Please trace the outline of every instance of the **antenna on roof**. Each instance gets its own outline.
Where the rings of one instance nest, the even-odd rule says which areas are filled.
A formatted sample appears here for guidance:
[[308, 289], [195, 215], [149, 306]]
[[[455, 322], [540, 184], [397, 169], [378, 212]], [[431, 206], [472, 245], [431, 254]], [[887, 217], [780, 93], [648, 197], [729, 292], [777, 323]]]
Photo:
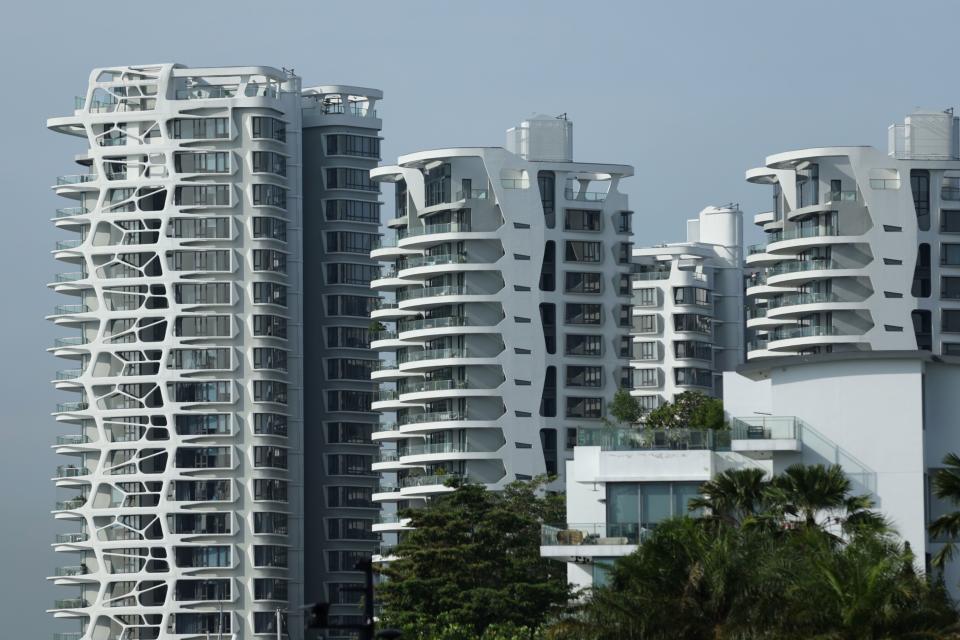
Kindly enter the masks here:
[[561, 114], [557, 116], [556, 115], [556, 119], [563, 120], [568, 120], [567, 113], [565, 112]]
[[288, 75], [288, 76], [292, 76], [296, 74], [294, 74], [294, 69], [292, 68], [281, 67], [282, 71]]
[[944, 111], [945, 114], [952, 115], [954, 114], [954, 107], [951, 106]]

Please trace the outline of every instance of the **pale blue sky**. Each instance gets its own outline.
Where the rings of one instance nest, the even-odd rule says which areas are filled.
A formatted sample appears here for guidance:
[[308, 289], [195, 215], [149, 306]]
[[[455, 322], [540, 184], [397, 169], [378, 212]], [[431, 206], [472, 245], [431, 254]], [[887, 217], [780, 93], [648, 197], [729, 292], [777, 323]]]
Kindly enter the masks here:
[[0, 28], [0, 53], [5, 61], [7, 96], [0, 104], [4, 126], [0, 176], [7, 197], [3, 222], [5, 245], [0, 266], [9, 290], [0, 324], [4, 364], [0, 389], [4, 430], [0, 453], [0, 480], [5, 496], [0, 529], [0, 637], [45, 639], [56, 626], [42, 610], [68, 590], [44, 584], [54, 567], [75, 559], [57, 556], [48, 547], [59, 527], [48, 514], [56, 495], [49, 479], [57, 462], [48, 448], [58, 431], [49, 413], [58, 397], [48, 383], [59, 363], [44, 352], [57, 332], [42, 319], [56, 301], [44, 286], [60, 268], [48, 253], [59, 235], [48, 221], [58, 203], [49, 189], [56, 175], [75, 172], [70, 157], [81, 150], [79, 140], [46, 132], [45, 117], [68, 114], [94, 66], [174, 61], [193, 66], [252, 64], [294, 67], [306, 84], [345, 83], [381, 88], [385, 162], [405, 152], [440, 146], [503, 144], [503, 131], [531, 113], [568, 114], [575, 124], [575, 157], [581, 160], [634, 164], [637, 175], [625, 184], [634, 211], [638, 244], [680, 240], [685, 220], [710, 203], [740, 202], [749, 218], [768, 203], [769, 190], [743, 183], [744, 170], [761, 163], [766, 154], [801, 147], [841, 144], [886, 145], [886, 126], [917, 106], [943, 108], [959, 104], [955, 59], [959, 5], [952, 2], [687, 2], [519, 1], [290, 2], [282, 1], [53, 2], [36, 0], [9, 4]]

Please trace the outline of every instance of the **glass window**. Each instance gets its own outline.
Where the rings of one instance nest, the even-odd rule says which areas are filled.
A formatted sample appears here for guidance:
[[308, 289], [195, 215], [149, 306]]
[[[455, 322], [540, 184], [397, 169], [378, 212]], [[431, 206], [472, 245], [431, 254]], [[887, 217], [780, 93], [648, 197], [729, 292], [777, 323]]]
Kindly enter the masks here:
[[640, 522], [639, 503], [639, 483], [607, 483], [607, 522], [613, 524], [631, 524]]
[[592, 263], [600, 263], [603, 259], [601, 242], [571, 241], [567, 240], [565, 244], [565, 260], [569, 262]]
[[941, 212], [941, 232], [954, 233], [960, 232], [960, 210], [943, 209]]
[[948, 299], [960, 299], [960, 277], [951, 277], [945, 276], [941, 278], [941, 297]]
[[380, 219], [380, 203], [376, 202], [349, 200], [337, 199], [339, 200], [327, 200], [325, 206], [325, 213], [327, 220], [339, 220], [372, 223], [378, 224]]
[[942, 332], [956, 333], [960, 332], [960, 310], [942, 310]]
[[565, 291], [568, 293], [602, 293], [602, 274], [593, 272], [568, 272], [565, 273]]
[[602, 356], [602, 336], [596, 335], [566, 334], [565, 339], [565, 354], [573, 356]]
[[603, 368], [599, 366], [566, 366], [566, 385], [572, 387], [596, 387], [598, 388], [603, 386]]
[[659, 302], [658, 295], [658, 289], [654, 288], [644, 288], [634, 290], [634, 304], [637, 306], [647, 307], [654, 306], [658, 306]]
[[652, 528], [661, 522], [672, 517], [674, 513], [673, 508], [674, 501], [672, 495], [670, 483], [643, 483], [640, 494], [641, 498], [641, 526], [648, 529]]
[[960, 244], [944, 243], [941, 246], [941, 265], [956, 266], [960, 265]]
[[596, 210], [565, 209], [565, 230], [576, 231], [601, 231], [601, 212]]
[[568, 324], [591, 325], [598, 325], [602, 324], [602, 305], [596, 304], [565, 303], [565, 322]]

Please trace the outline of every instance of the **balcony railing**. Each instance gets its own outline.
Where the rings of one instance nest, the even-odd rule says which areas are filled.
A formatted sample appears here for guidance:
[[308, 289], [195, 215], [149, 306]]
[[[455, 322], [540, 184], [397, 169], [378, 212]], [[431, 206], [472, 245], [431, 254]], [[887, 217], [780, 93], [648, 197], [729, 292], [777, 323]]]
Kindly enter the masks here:
[[88, 274], [84, 272], [62, 272], [55, 275], [55, 282], [61, 283], [68, 282], [73, 282], [81, 280], [88, 277]]
[[398, 421], [400, 425], [431, 423], [434, 422], [459, 421], [467, 419], [464, 413], [452, 411], [446, 411], [444, 412], [429, 412], [417, 414], [409, 414], [401, 417]]
[[801, 432], [801, 421], [794, 417], [760, 416], [750, 416], [748, 417], [730, 418], [731, 438], [737, 440], [754, 439], [799, 439]]
[[56, 472], [56, 478], [66, 478], [86, 476], [90, 474], [90, 470], [85, 467], [79, 467], [71, 465], [62, 465], [57, 467]]
[[834, 260], [792, 260], [779, 263], [766, 269], [766, 276], [780, 275], [790, 273], [810, 271], [814, 270], [851, 269], [859, 268], [854, 266], [842, 265]]
[[591, 191], [576, 191], [572, 189], [565, 189], [565, 196], [566, 200], [581, 201], [604, 202], [607, 197], [607, 192]]
[[467, 389], [470, 388], [469, 383], [465, 380], [433, 380], [429, 381], [409, 383], [406, 387], [401, 390], [401, 393], [412, 393], [436, 391], [455, 390]]
[[88, 402], [65, 402], [56, 404], [56, 413], [84, 411], [88, 409]]
[[84, 575], [88, 574], [89, 572], [88, 568], [83, 565], [77, 565], [75, 566], [64, 566], [55, 568], [54, 576], [59, 577], [68, 577]]
[[81, 313], [85, 313], [90, 311], [90, 306], [83, 304], [61, 304], [55, 306], [53, 315], [65, 315]]
[[236, 97], [238, 89], [238, 86], [214, 85], [209, 86], [199, 86], [191, 87], [187, 89], [177, 90], [175, 95], [177, 100], [208, 99]]
[[839, 235], [839, 230], [834, 224], [827, 226], [803, 227], [797, 227], [788, 230], [776, 232], [769, 234], [769, 243], [772, 243], [787, 240], [817, 237], [830, 237]]
[[783, 327], [774, 330], [769, 338], [771, 341], [807, 337], [830, 336], [839, 335], [840, 333], [837, 328], [829, 325], [823, 325], [821, 326]]
[[418, 444], [408, 445], [405, 451], [402, 452], [402, 456], [424, 455], [454, 453], [462, 453], [482, 451], [482, 449], [478, 449], [474, 446], [462, 443], [445, 442], [447, 443], [423, 444]]
[[444, 285], [442, 286], [436, 286], [403, 290], [397, 291], [397, 300], [400, 301], [440, 296], [467, 295], [468, 291], [467, 287], [462, 285]]
[[78, 434], [72, 434], [68, 435], [63, 435], [57, 436], [55, 441], [57, 445], [61, 445], [65, 446], [85, 444], [91, 442], [91, 438], [89, 436]]
[[788, 306], [811, 304], [837, 302], [842, 301], [841, 297], [834, 293], [796, 293], [794, 294], [785, 294], [774, 298], [770, 298], [768, 302], [769, 309], [778, 308]]
[[464, 264], [468, 262], [466, 254], [438, 254], [436, 255], [416, 256], [408, 258], [400, 265], [400, 269], [406, 269], [427, 266], [433, 266], [451, 264]]
[[397, 363], [394, 361], [377, 360], [372, 366], [370, 370], [374, 371], [393, 370], [397, 369]]
[[87, 541], [89, 538], [88, 534], [80, 532], [75, 533], [59, 534], [55, 534], [55, 544], [73, 544]]
[[86, 502], [86, 498], [82, 497], [78, 497], [63, 501], [56, 501], [54, 510], [59, 511], [69, 511], [81, 508]]
[[747, 255], [752, 255], [764, 253], [766, 252], [766, 244], [752, 244], [747, 247]]
[[374, 463], [385, 462], [395, 462], [399, 460], [399, 452], [394, 449], [382, 449], [374, 454], [372, 459]]
[[747, 319], [753, 319], [762, 318], [767, 316], [768, 309], [765, 307], [747, 307]]
[[463, 233], [472, 231], [470, 223], [460, 222], [447, 223], [429, 225], [416, 229], [397, 229], [397, 237], [400, 239], [429, 235], [449, 233]]
[[378, 331], [370, 333], [370, 338], [371, 342], [376, 341], [393, 339], [397, 338], [397, 331]]
[[389, 513], [387, 514], [381, 514], [377, 517], [376, 522], [378, 524], [398, 524], [407, 518], [402, 518], [396, 513]]
[[730, 432], [723, 430], [701, 430], [680, 428], [670, 429], [601, 428], [595, 429], [579, 428], [577, 436], [577, 446], [598, 446], [605, 450], [728, 450], [730, 446]]
[[386, 238], [381, 236], [373, 242], [373, 249], [388, 248], [392, 248], [397, 246], [397, 237], [392, 237]]
[[450, 480], [466, 480], [466, 476], [451, 473], [451, 474], [434, 475], [412, 476], [402, 479], [400, 484], [402, 488], [430, 486], [444, 486]]
[[83, 239], [68, 239], [57, 241], [55, 245], [55, 249], [59, 251], [62, 250], [68, 250], [73, 249], [79, 247], [83, 243]]
[[747, 351], [767, 350], [768, 341], [767, 339], [756, 338], [747, 342], [746, 347]]
[[399, 426], [397, 422], [390, 423], [379, 423], [374, 431], [379, 433], [394, 432], [399, 431]]
[[79, 378], [82, 374], [82, 369], [64, 369], [56, 372], [56, 380], [60, 381], [69, 380], [73, 380]]
[[827, 191], [822, 194], [822, 204], [828, 204], [836, 202], [854, 202], [858, 200], [858, 192], [855, 190], [842, 190], [838, 191]]
[[398, 324], [398, 331], [403, 332], [427, 329], [468, 326], [468, 322], [466, 318], [462, 316], [451, 316], [447, 317], [443, 317], [413, 320], [400, 321]]
[[486, 189], [471, 189], [469, 190], [463, 190], [456, 192], [455, 199], [458, 201], [471, 199], [484, 200], [488, 199], [489, 195], [489, 191]]
[[639, 272], [632, 274], [633, 279], [642, 281], [653, 280], [664, 280], [670, 278], [670, 271], [664, 270], [653, 271]]
[[437, 349], [408, 353], [402, 356], [398, 356], [398, 361], [400, 364], [426, 360], [456, 358], [462, 358], [467, 357], [467, 352], [465, 348], [447, 348], [445, 349]]
[[515, 179], [501, 178], [501, 184], [504, 189], [525, 189], [529, 188], [529, 179]]
[[395, 301], [389, 301], [381, 299], [378, 299], [373, 305], [372, 309], [375, 310], [396, 309], [398, 306]]
[[57, 632], [52, 634], [52, 640], [80, 640], [85, 635], [81, 632]]
[[61, 218], [87, 214], [90, 212], [89, 208], [77, 206], [60, 208], [55, 210], [55, 218]]
[[69, 609], [84, 608], [89, 606], [88, 601], [82, 598], [69, 598], [67, 599], [59, 599], [54, 601], [54, 609]]
[[399, 396], [399, 392], [394, 389], [381, 389], [376, 392], [374, 396], [374, 401], [384, 401], [397, 400]]
[[541, 545], [546, 546], [610, 545], [638, 545], [651, 530], [642, 528], [639, 523], [568, 523], [556, 525], [543, 525], [541, 531]]
[[54, 347], [66, 347], [83, 345], [88, 343], [87, 339], [82, 336], [66, 336], [64, 337], [57, 337], [54, 341]]
[[80, 184], [94, 181], [98, 178], [98, 174], [76, 174], [72, 175], [57, 176], [56, 183], [58, 186]]

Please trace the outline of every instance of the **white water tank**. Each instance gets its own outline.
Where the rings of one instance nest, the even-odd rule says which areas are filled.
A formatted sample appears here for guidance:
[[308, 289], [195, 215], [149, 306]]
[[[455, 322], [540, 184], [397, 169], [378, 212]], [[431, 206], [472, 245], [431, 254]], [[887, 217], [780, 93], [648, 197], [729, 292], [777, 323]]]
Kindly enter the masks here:
[[507, 150], [531, 161], [570, 162], [573, 157], [573, 123], [564, 116], [558, 117], [543, 115], [537, 115], [522, 122], [516, 127], [507, 130]]

